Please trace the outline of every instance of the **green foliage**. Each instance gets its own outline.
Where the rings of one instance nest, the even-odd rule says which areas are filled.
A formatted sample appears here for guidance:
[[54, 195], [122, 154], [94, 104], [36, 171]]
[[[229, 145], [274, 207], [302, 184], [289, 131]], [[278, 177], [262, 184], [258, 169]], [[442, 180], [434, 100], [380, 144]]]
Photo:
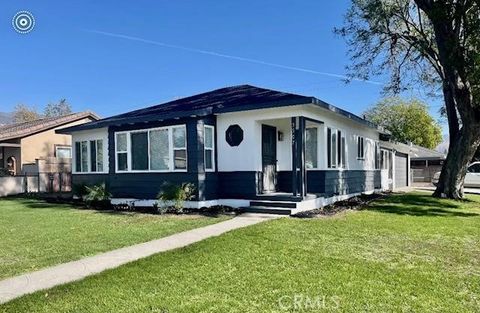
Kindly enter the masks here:
[[184, 202], [193, 199], [195, 195], [195, 186], [191, 183], [182, 183], [180, 186], [169, 182], [163, 184], [160, 193], [158, 194], [158, 198], [160, 201], [159, 211], [164, 212], [169, 209], [173, 209], [176, 213], [182, 213], [184, 206]]
[[[0, 280], [17, 275], [34, 271], [42, 268], [80, 259], [84, 257], [168, 236], [173, 234], [227, 220], [226, 216], [214, 218], [197, 215], [181, 216], [174, 216], [170, 215], [162, 216], [132, 212], [103, 212], [80, 209], [78, 207], [60, 203], [51, 203], [36, 199], [16, 198], [0, 198], [0, 220], [3, 224], [0, 228], [0, 259]], [[17, 312], [36, 312], [35, 307]], [[65, 312], [65, 310], [53, 310], [49, 312]], [[0, 312], [4, 312], [2, 303]], [[73, 312], [81, 312], [75, 308]], [[90, 309], [82, 312], [91, 312]]]
[[105, 201], [110, 199], [111, 195], [107, 190], [105, 183], [100, 184], [92, 186], [85, 186], [86, 192], [84, 199], [87, 203], [97, 201]]
[[45, 107], [44, 112], [45, 117], [58, 117], [70, 114], [72, 113], [72, 110], [70, 104], [65, 100], [67, 99], [62, 99], [57, 103], [50, 103]]
[[405, 143], [410, 142], [428, 148], [432, 149], [442, 142], [442, 135], [440, 126], [431, 116], [428, 111], [428, 106], [419, 100], [415, 99], [406, 100], [398, 97], [392, 97], [384, 99], [369, 109], [364, 113], [366, 118], [370, 121], [390, 131], [394, 140]]
[[72, 194], [77, 197], [81, 199], [87, 194], [86, 185], [84, 184], [73, 184], [72, 187]]
[[[1, 311], [6, 313], [29, 312], [43, 313], [62, 312], [202, 312], [370, 312], [479, 312], [480, 196], [469, 196], [470, 201], [456, 202], [431, 198], [427, 193], [419, 194], [397, 194], [375, 202], [361, 211], [353, 212], [347, 211], [336, 217], [306, 219], [282, 218], [235, 230], [188, 247], [162, 253], [65, 285], [19, 298], [3, 305]], [[88, 239], [87, 244], [98, 241], [103, 242], [103, 232], [112, 227], [124, 226], [125, 222], [113, 222], [99, 229], [82, 227], [81, 240], [92, 231], [98, 236], [98, 240]], [[33, 220], [29, 221], [33, 227], [37, 226], [42, 233], [54, 229], [56, 233], [54, 239], [62, 238], [54, 227], [47, 227]], [[39, 236], [48, 248], [52, 242], [34, 232], [27, 232], [27, 238]], [[127, 231], [117, 233], [115, 241], [133, 233], [129, 224]], [[10, 231], [11, 227], [6, 227], [6, 235], [19, 240], [23, 237]], [[149, 216], [150, 218], [191, 220], [179, 217]], [[339, 300], [339, 309], [332, 302], [332, 296]], [[62, 224], [60, 228], [69, 234], [71, 230]], [[24, 211], [15, 210], [17, 214], [24, 218]], [[112, 218], [109, 214], [96, 214], [95, 219], [105, 215]], [[18, 244], [11, 249], [25, 249]], [[294, 307], [294, 300], [300, 303], [298, 309]], [[56, 252], [64, 249], [45, 249]], [[74, 232], [80, 228], [75, 224]]]
[[11, 172], [8, 169], [4, 168], [0, 168], [0, 177], [12, 176]]
[[20, 123], [33, 121], [41, 118], [42, 117], [37, 111], [34, 107], [30, 107], [26, 105], [22, 104], [17, 104], [14, 109], [13, 118], [14, 119], [14, 123]]

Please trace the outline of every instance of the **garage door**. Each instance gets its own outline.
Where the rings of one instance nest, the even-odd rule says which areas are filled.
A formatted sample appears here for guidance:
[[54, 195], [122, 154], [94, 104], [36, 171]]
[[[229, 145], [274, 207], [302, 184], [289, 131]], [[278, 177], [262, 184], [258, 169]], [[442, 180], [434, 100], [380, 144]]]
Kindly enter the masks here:
[[407, 185], [407, 156], [408, 155], [397, 152], [395, 156], [395, 187], [397, 188], [406, 187]]

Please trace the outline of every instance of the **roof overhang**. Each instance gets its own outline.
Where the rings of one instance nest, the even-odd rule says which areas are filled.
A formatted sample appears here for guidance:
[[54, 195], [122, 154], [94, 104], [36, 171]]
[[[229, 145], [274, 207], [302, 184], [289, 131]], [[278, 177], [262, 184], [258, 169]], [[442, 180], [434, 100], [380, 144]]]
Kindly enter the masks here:
[[313, 105], [343, 116], [367, 127], [375, 129], [382, 135], [388, 137], [391, 133], [362, 118], [354, 114], [329, 104], [311, 96], [307, 102], [305, 100], [279, 101], [253, 105], [244, 105], [236, 107], [225, 108], [221, 107], [209, 108], [198, 110], [193, 110], [160, 114], [145, 115], [133, 117], [127, 117], [109, 118], [66, 128], [56, 130], [56, 133], [63, 134], [70, 134], [74, 132], [114, 126], [118, 126], [141, 123], [146, 123], [156, 121], [164, 121], [189, 117], [204, 116], [255, 110], [298, 105]]
[[0, 143], [0, 147], [20, 148], [21, 146], [21, 144], [9, 143]]

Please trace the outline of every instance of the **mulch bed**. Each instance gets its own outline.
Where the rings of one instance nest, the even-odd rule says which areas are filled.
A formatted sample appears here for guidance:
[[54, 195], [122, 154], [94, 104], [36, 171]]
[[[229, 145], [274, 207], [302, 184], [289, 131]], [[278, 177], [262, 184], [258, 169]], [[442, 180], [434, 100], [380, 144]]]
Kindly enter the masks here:
[[353, 197], [346, 200], [340, 201], [328, 206], [309, 211], [299, 213], [293, 216], [297, 218], [316, 218], [328, 216], [332, 216], [341, 212], [349, 210], [361, 210], [368, 206], [372, 201], [383, 198], [387, 196], [392, 193], [375, 193], [368, 195], [362, 195]]

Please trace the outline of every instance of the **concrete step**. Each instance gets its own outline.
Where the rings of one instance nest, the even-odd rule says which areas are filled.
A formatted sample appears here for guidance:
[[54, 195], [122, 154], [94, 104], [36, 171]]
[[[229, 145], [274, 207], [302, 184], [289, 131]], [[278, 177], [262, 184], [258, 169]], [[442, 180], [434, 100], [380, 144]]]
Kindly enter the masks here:
[[245, 212], [252, 213], [276, 214], [277, 215], [291, 215], [292, 211], [291, 208], [276, 207], [258, 206], [250, 206], [248, 207], [244, 207], [240, 208]]
[[250, 206], [255, 206], [270, 207], [289, 208], [296, 208], [297, 206], [297, 202], [277, 201], [259, 201], [255, 200], [257, 201], [250, 201]]

